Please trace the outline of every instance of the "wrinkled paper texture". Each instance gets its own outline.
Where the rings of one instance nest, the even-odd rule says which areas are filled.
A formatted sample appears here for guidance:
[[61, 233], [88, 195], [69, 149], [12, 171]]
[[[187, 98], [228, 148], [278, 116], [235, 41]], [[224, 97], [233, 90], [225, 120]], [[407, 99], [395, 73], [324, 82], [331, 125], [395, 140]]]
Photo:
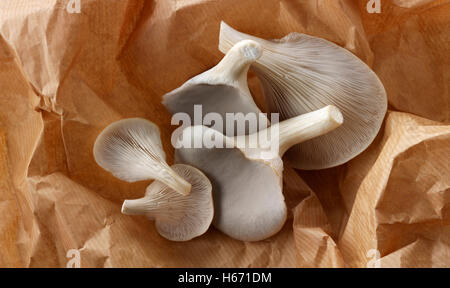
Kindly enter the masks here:
[[[82, 267], [450, 267], [450, 116], [449, 98], [450, 70], [450, 1], [408, 0], [381, 1], [381, 13], [368, 13], [366, 0], [300, 0], [296, 1], [256, 0], [112, 1], [80, 0], [79, 12], [68, 0], [2, 0], [0, 4], [0, 267], [66, 267], [74, 250], [78, 252]], [[111, 122], [128, 117], [142, 117], [159, 124], [169, 164], [172, 160], [170, 115], [160, 103], [162, 95], [175, 88], [191, 77], [215, 65], [222, 57], [217, 47], [221, 19], [240, 31], [264, 38], [279, 38], [294, 31], [321, 37], [345, 47], [372, 67], [385, 86], [389, 101], [389, 111], [379, 135], [368, 149], [345, 165], [321, 171], [297, 171], [285, 166], [284, 191], [290, 215], [282, 231], [270, 239], [253, 243], [237, 242], [211, 227], [205, 235], [185, 243], [170, 242], [158, 235], [152, 223], [143, 217], [121, 215], [120, 210], [122, 200], [141, 197], [148, 182], [124, 183], [100, 168], [93, 159], [92, 148], [97, 134]], [[250, 73], [249, 85], [259, 107], [265, 109], [258, 80]]]

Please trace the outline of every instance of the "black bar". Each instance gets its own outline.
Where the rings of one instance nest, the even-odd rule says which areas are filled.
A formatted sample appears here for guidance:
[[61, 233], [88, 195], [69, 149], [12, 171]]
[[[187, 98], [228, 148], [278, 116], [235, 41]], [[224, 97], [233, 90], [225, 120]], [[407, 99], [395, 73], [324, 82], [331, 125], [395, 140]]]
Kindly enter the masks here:
[[[102, 287], [110, 283], [115, 286], [130, 287], [138, 285], [144, 288], [159, 287], [201, 288], [231, 288], [235, 287], [244, 288], [303, 287], [311, 287], [311, 285], [356, 286], [363, 287], [367, 286], [376, 287], [382, 287], [396, 285], [403, 288], [410, 283], [417, 283], [426, 279], [432, 282], [437, 281], [440, 275], [445, 283], [449, 270], [445, 269], [320, 269], [300, 269], [244, 268], [240, 269], [236, 268], [192, 268], [188, 269], [178, 268], [160, 269], [156, 268], [144, 269], [81, 269], [0, 269], [0, 276], [3, 282], [9, 277], [15, 282], [28, 279], [35, 281], [43, 281], [47, 283], [70, 285], [76, 285], [80, 287], [98, 285]], [[431, 277], [423, 272], [434, 273]], [[36, 275], [27, 275], [36, 273]]]

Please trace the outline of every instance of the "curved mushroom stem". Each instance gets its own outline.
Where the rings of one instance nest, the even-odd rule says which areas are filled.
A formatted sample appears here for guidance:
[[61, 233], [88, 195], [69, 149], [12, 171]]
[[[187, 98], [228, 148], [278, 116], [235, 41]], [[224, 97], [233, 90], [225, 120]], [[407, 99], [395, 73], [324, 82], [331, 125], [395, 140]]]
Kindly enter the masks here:
[[245, 34], [234, 29], [222, 20], [220, 26], [219, 49], [223, 54], [227, 53], [233, 46], [235, 42], [236, 43], [245, 39], [249, 39], [254, 40], [259, 39], [250, 35]]
[[[343, 116], [337, 107], [330, 105], [318, 110], [294, 117], [273, 125], [269, 129], [279, 129], [278, 137], [272, 137], [271, 141], [271, 145], [279, 145], [279, 155], [282, 156], [288, 149], [294, 145], [325, 134], [338, 127], [343, 123]], [[276, 132], [274, 136], [278, 136]]]
[[130, 215], [139, 215], [146, 214], [148, 211], [148, 205], [146, 205], [147, 201], [146, 202], [144, 198], [140, 198], [140, 199], [129, 200], [125, 200], [123, 203], [121, 211], [123, 214]]
[[242, 81], [247, 79], [247, 73], [249, 68], [251, 64], [261, 57], [262, 53], [262, 48], [260, 44], [255, 41], [251, 40], [242, 40], [234, 45], [226, 54], [222, 60], [215, 66], [213, 71], [222, 77], [225, 78], [231, 79], [235, 81]]
[[129, 200], [124, 200], [121, 210], [122, 214], [129, 215], [145, 215], [149, 219], [154, 221], [155, 217], [162, 208], [158, 206], [163, 206], [167, 203], [155, 203], [150, 200], [144, 196], [145, 197], [137, 199]]

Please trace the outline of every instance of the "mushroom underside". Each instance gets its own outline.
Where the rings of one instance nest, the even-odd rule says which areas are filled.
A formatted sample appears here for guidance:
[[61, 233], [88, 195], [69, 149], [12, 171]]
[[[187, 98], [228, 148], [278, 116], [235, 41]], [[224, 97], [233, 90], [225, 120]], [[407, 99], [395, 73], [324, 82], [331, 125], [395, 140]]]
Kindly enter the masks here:
[[264, 50], [264, 54], [250, 67], [260, 80], [269, 111], [280, 113], [280, 120], [288, 119], [295, 116], [322, 108], [327, 105], [334, 105], [339, 108], [345, 118], [342, 126], [327, 134], [297, 145], [290, 149], [284, 158], [290, 165], [300, 169], [322, 169], [336, 166], [345, 163], [359, 154], [367, 148], [376, 136], [381, 126], [387, 107], [387, 99], [385, 89], [375, 73], [364, 62], [347, 50], [327, 40], [320, 38], [298, 33], [292, 33], [279, 40], [266, 40], [242, 33], [222, 22], [220, 31], [219, 44], [219, 49], [225, 53], [236, 43], [244, 39], [251, 39], [261, 44]]
[[189, 195], [181, 195], [161, 182], [155, 181], [147, 187], [145, 198], [150, 208], [159, 204], [161, 206], [157, 210], [149, 209], [146, 214], [149, 219], [154, 219], [156, 228], [159, 234], [168, 239], [174, 241], [187, 241], [203, 234], [207, 231], [212, 221], [214, 213], [214, 208], [210, 182], [202, 172], [195, 168], [188, 165], [180, 164], [175, 164], [170, 167], [193, 186]]
[[[261, 112], [254, 102], [251, 97], [243, 93], [237, 88], [229, 85], [221, 84], [214, 85], [206, 84], [191, 84], [179, 88], [163, 96], [163, 104], [168, 110], [172, 114], [179, 112], [187, 113], [190, 118], [191, 125], [201, 125], [210, 126], [214, 129], [227, 136], [244, 135], [258, 131], [268, 126], [265, 115], [260, 122], [259, 115]], [[233, 121], [234, 129], [227, 131], [227, 117]], [[200, 105], [201, 109], [201, 115], [195, 115], [194, 105]], [[242, 117], [233, 113], [242, 113], [246, 118], [251, 120], [244, 121], [240, 120]], [[220, 116], [222, 121], [218, 121], [217, 115]], [[234, 114], [227, 116], [227, 113]], [[211, 115], [213, 112], [216, 116]]]
[[265, 239], [277, 233], [282, 227], [286, 219], [287, 212], [282, 191], [282, 184], [280, 178], [271, 166], [261, 161], [247, 159], [243, 153], [237, 148], [215, 149], [199, 148], [195, 149], [187, 148], [181, 148], [176, 150], [175, 158], [177, 162], [189, 164], [205, 172], [212, 184], [215, 210], [215, 216], [213, 222], [214, 226], [226, 234], [236, 239], [244, 241], [256, 241]]
[[[111, 173], [116, 177], [127, 182], [132, 182], [151, 179], [151, 173], [154, 169], [153, 162], [162, 162], [165, 161], [165, 154], [162, 148], [159, 129], [156, 125], [149, 121], [141, 118], [130, 118], [115, 122], [106, 127], [99, 135], [94, 143], [93, 154], [96, 161], [100, 166]], [[145, 161], [150, 158], [152, 162]]]

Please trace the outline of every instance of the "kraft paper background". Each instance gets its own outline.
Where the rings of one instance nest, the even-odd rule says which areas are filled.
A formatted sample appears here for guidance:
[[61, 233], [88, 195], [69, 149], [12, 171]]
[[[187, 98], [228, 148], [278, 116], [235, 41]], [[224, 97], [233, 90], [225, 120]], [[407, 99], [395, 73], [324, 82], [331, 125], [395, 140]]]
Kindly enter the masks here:
[[[381, 0], [381, 14], [368, 14], [365, 0], [300, 0], [296, 1], [256, 0], [113, 1], [99, 0], [81, 0], [81, 13], [67, 13], [68, 0], [2, 0], [0, 4], [0, 267], [66, 267], [68, 250], [80, 250], [82, 267], [428, 267], [450, 267], [450, 106], [450, 1], [408, 0]], [[92, 147], [96, 136], [109, 123], [127, 117], [145, 117], [160, 126], [169, 164], [172, 160], [170, 116], [160, 103], [163, 94], [177, 87], [191, 77], [215, 65], [223, 57], [217, 47], [221, 19], [240, 31], [264, 38], [279, 38], [294, 31], [325, 38], [351, 51], [373, 68], [385, 86], [389, 101], [389, 110], [382, 128], [374, 143], [363, 153], [345, 165], [321, 171], [296, 171], [285, 166], [284, 191], [291, 215], [281, 232], [268, 240], [252, 243], [236, 241], [212, 228], [202, 236], [186, 243], [170, 242], [158, 235], [152, 223], [144, 218], [121, 215], [120, 208], [123, 200], [142, 196], [149, 181], [131, 184], [120, 181], [101, 169], [93, 160]], [[264, 109], [258, 80], [250, 73], [249, 85], [259, 105]]]

